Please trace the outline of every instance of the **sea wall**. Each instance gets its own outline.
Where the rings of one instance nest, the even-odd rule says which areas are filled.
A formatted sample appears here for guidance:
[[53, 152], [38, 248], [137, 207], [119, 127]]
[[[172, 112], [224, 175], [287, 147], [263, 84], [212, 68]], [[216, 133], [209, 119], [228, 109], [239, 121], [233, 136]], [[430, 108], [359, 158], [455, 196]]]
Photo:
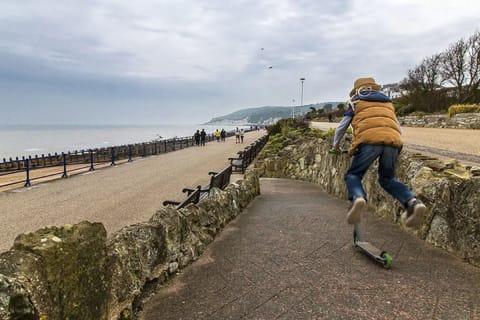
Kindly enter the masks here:
[[158, 210], [149, 221], [125, 227], [108, 237], [103, 225], [99, 223], [83, 222], [73, 226], [47, 227], [32, 233], [22, 234], [17, 237], [11, 250], [0, 254], [0, 319], [45, 320], [69, 319], [74, 320], [133, 319], [133, 311], [146, 293], [157, 284], [164, 282], [198, 257], [225, 225], [242, 211], [260, 192], [258, 176], [255, 171], [248, 171], [242, 180], [230, 184], [223, 190], [213, 188], [209, 196], [196, 205], [192, 204], [178, 210], [170, 206]]
[[[399, 224], [408, 231], [427, 241], [456, 255], [475, 265], [480, 266], [480, 189], [480, 167], [465, 167], [454, 161], [442, 161], [412, 153], [402, 151], [398, 161], [397, 175], [399, 179], [407, 184], [427, 206], [428, 210], [421, 228], [416, 231], [404, 227], [401, 219], [397, 219], [397, 213], [405, 212], [403, 207], [380, 187], [375, 165], [371, 167], [363, 179], [363, 184], [366, 191], [370, 209], [377, 214]], [[273, 136], [257, 161], [255, 165], [261, 176], [266, 177], [287, 178], [303, 180], [319, 184], [328, 192], [342, 198], [347, 199], [347, 192], [344, 181], [344, 174], [348, 168], [351, 160], [347, 154], [337, 155], [327, 154], [332, 142], [330, 137], [326, 138], [298, 136], [288, 137]], [[279, 145], [283, 145], [282, 149], [278, 151]]]
[[409, 116], [397, 117], [402, 126], [415, 127], [449, 128], [470, 129], [480, 129], [480, 113], [465, 113], [461, 114], [457, 114], [451, 117], [448, 116], [448, 114], [432, 115], [414, 116]]

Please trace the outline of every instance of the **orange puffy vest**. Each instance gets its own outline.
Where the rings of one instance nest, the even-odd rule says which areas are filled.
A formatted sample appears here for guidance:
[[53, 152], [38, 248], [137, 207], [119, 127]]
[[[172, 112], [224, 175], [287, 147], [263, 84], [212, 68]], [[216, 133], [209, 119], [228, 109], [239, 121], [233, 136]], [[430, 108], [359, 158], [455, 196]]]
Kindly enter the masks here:
[[355, 106], [355, 114], [351, 124], [353, 128], [353, 139], [349, 154], [353, 155], [356, 149], [360, 144], [389, 145], [398, 148], [402, 148], [403, 144], [399, 127], [392, 102], [381, 102], [358, 100], [354, 102]]

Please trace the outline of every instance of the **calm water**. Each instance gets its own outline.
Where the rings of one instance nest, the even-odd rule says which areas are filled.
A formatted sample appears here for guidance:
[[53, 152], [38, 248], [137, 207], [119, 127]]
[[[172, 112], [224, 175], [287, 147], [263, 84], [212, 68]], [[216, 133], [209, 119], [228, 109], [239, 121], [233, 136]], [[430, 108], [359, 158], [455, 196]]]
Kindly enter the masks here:
[[[159, 138], [166, 139], [176, 137], [183, 137], [192, 136], [196, 130], [204, 128], [207, 133], [211, 133], [218, 129], [223, 128], [218, 126], [198, 125], [168, 125], [146, 126], [22, 126], [0, 126], [0, 163], [4, 158], [15, 157], [30, 156], [52, 153], [58, 153], [78, 150], [136, 143], [151, 141]], [[233, 130], [236, 126], [222, 126], [226, 130]]]

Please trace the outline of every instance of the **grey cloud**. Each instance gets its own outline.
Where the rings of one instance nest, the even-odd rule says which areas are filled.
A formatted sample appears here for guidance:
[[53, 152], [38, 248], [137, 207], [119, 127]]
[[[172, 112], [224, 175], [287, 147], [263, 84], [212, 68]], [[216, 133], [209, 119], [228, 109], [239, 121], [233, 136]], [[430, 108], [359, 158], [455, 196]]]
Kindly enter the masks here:
[[[162, 2], [147, 0], [128, 2], [114, 0], [69, 2], [27, 0], [21, 1], [7, 0], [0, 3], [0, 79], [1, 111], [11, 105], [33, 112], [32, 105], [57, 115], [56, 121], [62, 121], [59, 110], [68, 109], [78, 121], [94, 121], [84, 114], [95, 113], [112, 122], [131, 121], [148, 122], [157, 117], [180, 121], [185, 113], [175, 114], [175, 110], [187, 110], [192, 119], [208, 120], [212, 113], [228, 112], [247, 107], [266, 105], [289, 105], [293, 99], [299, 100], [299, 77], [305, 77], [305, 103], [344, 99], [354, 79], [359, 76], [372, 75], [380, 82], [399, 82], [413, 66], [426, 56], [442, 50], [461, 37], [470, 35], [477, 28], [480, 5], [464, 0], [454, 6], [445, 0], [427, 5], [417, 1], [392, 2], [357, 0], [327, 1], [299, 0], [248, 0], [228, 2], [222, 0], [200, 1], [185, 0]], [[9, 108], [9, 121], [15, 121], [15, 114], [22, 119], [27, 118]], [[38, 110], [38, 120], [47, 121]], [[450, 8], [449, 15], [441, 14]]]

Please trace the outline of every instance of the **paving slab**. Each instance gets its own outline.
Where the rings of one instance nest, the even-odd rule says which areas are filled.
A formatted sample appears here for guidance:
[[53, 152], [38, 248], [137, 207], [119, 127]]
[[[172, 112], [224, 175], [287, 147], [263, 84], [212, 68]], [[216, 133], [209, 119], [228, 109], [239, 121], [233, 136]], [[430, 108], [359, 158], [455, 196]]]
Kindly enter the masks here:
[[466, 263], [460, 259], [419, 239], [386, 220], [367, 213], [362, 220], [363, 236], [378, 247], [389, 252], [393, 258], [392, 269], [386, 269], [371, 260], [353, 246], [352, 227], [346, 223], [347, 202], [325, 193], [318, 185], [286, 179], [261, 179], [261, 194], [233, 221], [221, 233], [197, 261], [183, 270], [174, 278], [156, 291], [145, 304], [138, 318], [143, 320], [176, 319], [405, 319], [480, 319], [480, 269]]

